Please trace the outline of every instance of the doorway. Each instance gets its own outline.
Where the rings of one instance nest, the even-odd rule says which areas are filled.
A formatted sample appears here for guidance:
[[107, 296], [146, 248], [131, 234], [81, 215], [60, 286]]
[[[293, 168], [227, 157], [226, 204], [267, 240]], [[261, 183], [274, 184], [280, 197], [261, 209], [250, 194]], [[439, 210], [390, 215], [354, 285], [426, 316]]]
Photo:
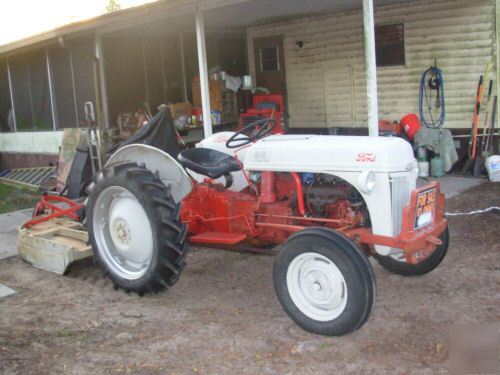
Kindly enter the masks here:
[[273, 94], [279, 94], [283, 95], [284, 108], [281, 109], [284, 115], [285, 127], [288, 128], [288, 109], [287, 98], [286, 77], [284, 53], [282, 36], [270, 36], [268, 37], [254, 38], [253, 41], [255, 66], [256, 86], [267, 88]]

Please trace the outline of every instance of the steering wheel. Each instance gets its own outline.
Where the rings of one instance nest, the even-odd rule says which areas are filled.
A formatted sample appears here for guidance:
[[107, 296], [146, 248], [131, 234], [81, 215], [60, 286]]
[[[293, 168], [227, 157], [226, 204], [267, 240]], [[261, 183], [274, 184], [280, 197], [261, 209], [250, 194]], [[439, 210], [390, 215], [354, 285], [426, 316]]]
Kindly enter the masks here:
[[264, 137], [271, 133], [275, 127], [277, 122], [274, 118], [264, 118], [251, 123], [247, 125], [232, 136], [228, 139], [226, 143], [226, 147], [231, 149], [234, 148], [238, 148], [244, 146]]

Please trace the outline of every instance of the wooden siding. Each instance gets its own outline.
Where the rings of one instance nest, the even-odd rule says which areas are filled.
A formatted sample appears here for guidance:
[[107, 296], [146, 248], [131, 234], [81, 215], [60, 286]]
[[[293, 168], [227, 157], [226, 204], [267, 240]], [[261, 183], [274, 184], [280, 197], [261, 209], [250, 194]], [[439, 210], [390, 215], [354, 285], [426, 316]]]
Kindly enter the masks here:
[[[477, 84], [480, 75], [484, 73], [487, 60], [494, 64], [490, 78], [496, 77], [495, 0], [423, 0], [402, 4], [375, 8], [375, 20], [377, 24], [397, 23], [404, 22], [405, 28], [406, 66], [378, 68], [379, 118], [395, 120], [410, 112], [418, 113], [418, 99], [420, 78], [424, 70], [433, 64], [435, 57], [444, 75], [447, 119], [445, 126], [449, 128], [470, 128]], [[273, 35], [283, 35], [291, 127], [366, 127], [366, 86], [363, 56], [362, 9], [306, 18], [249, 28], [247, 35], [250, 73], [255, 77], [252, 38]], [[297, 45], [298, 40], [304, 42], [301, 49]]]

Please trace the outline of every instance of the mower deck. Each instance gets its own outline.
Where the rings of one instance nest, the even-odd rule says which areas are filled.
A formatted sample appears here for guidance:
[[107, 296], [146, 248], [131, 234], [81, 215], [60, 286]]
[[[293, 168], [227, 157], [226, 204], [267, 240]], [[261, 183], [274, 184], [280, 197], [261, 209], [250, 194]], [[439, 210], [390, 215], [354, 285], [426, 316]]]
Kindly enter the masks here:
[[92, 250], [90, 245], [88, 245], [88, 235], [83, 225], [78, 222], [67, 219], [53, 219], [25, 229], [24, 224], [18, 229], [18, 248], [20, 257], [35, 267], [62, 275], [66, 273], [70, 266], [73, 262], [82, 259], [87, 258], [92, 256]]

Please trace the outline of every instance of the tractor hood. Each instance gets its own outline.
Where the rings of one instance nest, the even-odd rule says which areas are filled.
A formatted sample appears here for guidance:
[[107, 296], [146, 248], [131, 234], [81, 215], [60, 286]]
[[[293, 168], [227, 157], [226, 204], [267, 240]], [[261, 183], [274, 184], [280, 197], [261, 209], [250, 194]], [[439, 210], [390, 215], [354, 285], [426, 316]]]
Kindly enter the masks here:
[[348, 171], [352, 172], [368, 170], [376, 172], [398, 172], [409, 171], [417, 167], [411, 145], [401, 138], [389, 137], [345, 136], [315, 135], [274, 135], [261, 140], [250, 147], [244, 161], [245, 170], [254, 171], [282, 171], [309, 172]]

